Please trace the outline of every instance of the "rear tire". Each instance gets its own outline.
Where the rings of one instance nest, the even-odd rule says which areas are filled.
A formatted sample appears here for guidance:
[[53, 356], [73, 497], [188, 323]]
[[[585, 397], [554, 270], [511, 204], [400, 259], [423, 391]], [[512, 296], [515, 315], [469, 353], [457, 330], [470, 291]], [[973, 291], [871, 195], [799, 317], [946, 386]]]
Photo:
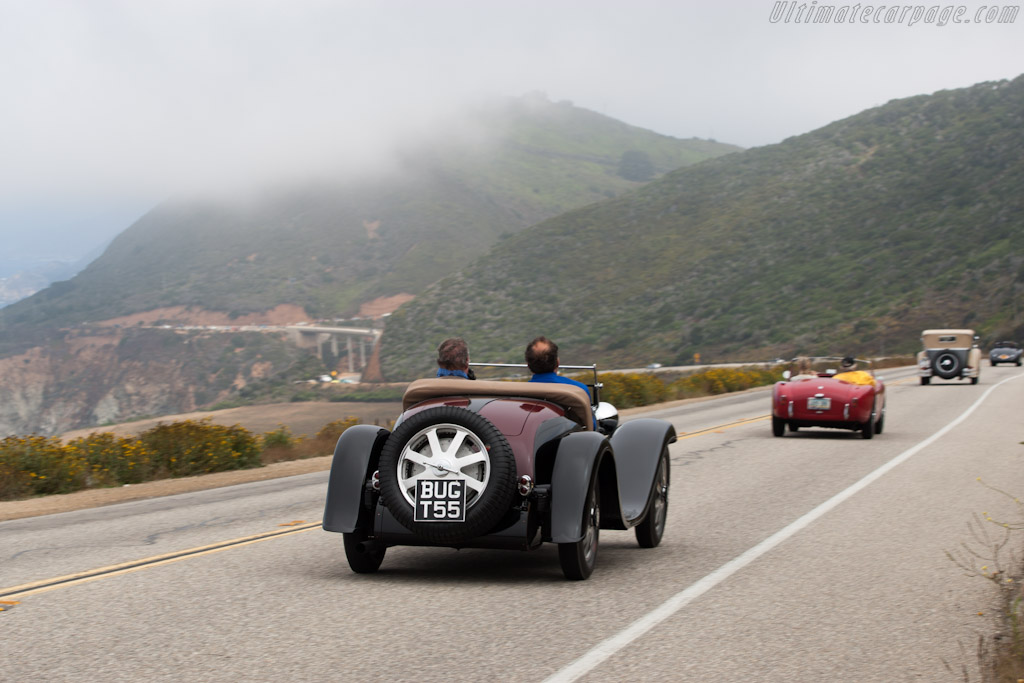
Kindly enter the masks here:
[[578, 542], [558, 544], [559, 558], [564, 577], [570, 580], [585, 580], [590, 576], [595, 567], [598, 548], [600, 524], [600, 506], [598, 485], [595, 474], [594, 480], [591, 482], [584, 507], [582, 525], [583, 536]]
[[868, 422], [864, 423], [860, 428], [861, 434], [863, 439], [872, 439], [875, 433], [875, 426], [873, 422], [869, 418]]
[[772, 416], [772, 432], [775, 437], [781, 437], [784, 435], [785, 427], [785, 421], [780, 418]]
[[368, 574], [377, 572], [384, 558], [386, 548], [382, 547], [376, 550], [366, 550], [362, 545], [367, 539], [366, 531], [357, 531], [352, 533], [343, 533], [343, 541], [346, 557], [353, 572], [361, 574]]
[[[390, 435], [383, 448], [379, 463], [381, 491], [383, 502], [398, 522], [422, 538], [441, 545], [459, 545], [490, 531], [510, 508], [516, 488], [516, 466], [512, 450], [504, 435], [486, 418], [465, 408], [453, 406], [441, 406], [427, 409], [403, 421]], [[413, 504], [417, 479], [446, 479], [465, 480], [467, 497], [464, 522], [416, 522]]]
[[885, 416], [884, 410], [882, 414], [876, 423], [874, 428], [875, 434], [880, 434], [883, 432]]
[[667, 520], [668, 496], [670, 481], [670, 464], [667, 444], [663, 449], [652, 487], [652, 498], [648, 512], [643, 522], [635, 527], [635, 533], [639, 546], [645, 548], [652, 548], [658, 546], [663, 536]]
[[930, 381], [930, 377], [921, 377], [920, 380], [920, 384], [925, 386], [929, 385]]
[[978, 377], [972, 377], [971, 379], [970, 377], [971, 383], [972, 385], [976, 385], [978, 383], [979, 379]]

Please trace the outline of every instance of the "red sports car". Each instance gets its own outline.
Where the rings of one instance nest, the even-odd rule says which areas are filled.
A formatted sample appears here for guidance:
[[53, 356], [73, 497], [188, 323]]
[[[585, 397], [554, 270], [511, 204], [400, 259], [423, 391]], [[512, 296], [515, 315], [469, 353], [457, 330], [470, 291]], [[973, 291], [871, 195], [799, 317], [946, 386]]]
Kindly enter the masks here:
[[859, 431], [864, 439], [869, 439], [883, 431], [885, 412], [885, 386], [881, 379], [874, 375], [870, 361], [848, 357], [809, 357], [794, 359], [792, 368], [783, 373], [784, 379], [774, 385], [772, 399], [772, 430], [775, 437], [783, 436], [786, 426], [793, 432], [806, 427], [821, 427]]

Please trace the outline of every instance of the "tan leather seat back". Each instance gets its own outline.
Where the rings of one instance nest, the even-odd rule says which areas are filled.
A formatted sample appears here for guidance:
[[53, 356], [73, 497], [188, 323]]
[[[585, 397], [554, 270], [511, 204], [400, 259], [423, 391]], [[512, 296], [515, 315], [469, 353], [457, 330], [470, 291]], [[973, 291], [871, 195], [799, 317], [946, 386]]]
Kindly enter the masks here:
[[553, 403], [566, 410], [568, 416], [590, 431], [593, 427], [592, 409], [586, 394], [575, 386], [555, 383], [477, 380], [446, 377], [415, 380], [409, 385], [403, 396], [403, 411], [428, 399], [447, 397], [479, 397], [484, 396], [538, 399]]

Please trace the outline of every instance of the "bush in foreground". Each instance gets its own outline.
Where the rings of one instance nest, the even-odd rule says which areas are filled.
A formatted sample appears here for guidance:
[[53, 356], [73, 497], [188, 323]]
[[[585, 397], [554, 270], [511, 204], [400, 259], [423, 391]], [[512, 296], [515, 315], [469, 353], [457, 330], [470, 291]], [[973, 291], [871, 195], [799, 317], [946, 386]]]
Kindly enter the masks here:
[[278, 429], [264, 434], [262, 438], [263, 448], [261, 459], [264, 464], [315, 457], [332, 454], [339, 437], [347, 428], [359, 423], [359, 417], [349, 416], [343, 419], [333, 421], [321, 428], [313, 438], [294, 437], [286, 425], [280, 425]]
[[133, 484], [157, 479], [255, 467], [261, 466], [261, 450], [257, 438], [240, 426], [212, 425], [209, 420], [161, 424], [134, 437], [118, 437], [110, 433], [95, 433], [63, 444], [57, 437], [13, 436], [0, 440], [0, 501], [39, 495], [67, 493], [87, 488]]

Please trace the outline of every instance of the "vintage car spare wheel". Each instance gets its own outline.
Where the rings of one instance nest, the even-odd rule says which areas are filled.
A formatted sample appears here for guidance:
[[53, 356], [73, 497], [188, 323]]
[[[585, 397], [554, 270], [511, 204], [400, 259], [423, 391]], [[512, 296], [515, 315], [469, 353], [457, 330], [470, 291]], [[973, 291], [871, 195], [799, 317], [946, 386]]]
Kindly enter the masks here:
[[[421, 537], [438, 544], [458, 545], [490, 531], [507, 512], [515, 494], [516, 470], [514, 455], [505, 437], [490, 421], [478, 414], [460, 407], [442, 406], [418, 412], [402, 422], [389, 437], [383, 449], [379, 464], [381, 491], [384, 503], [398, 522]], [[440, 503], [421, 503], [423, 510], [416, 511], [418, 482], [425, 482], [431, 491], [445, 490], [451, 482], [462, 482], [465, 502], [449, 509], [464, 513], [463, 521], [446, 521], [446, 507]]]
[[952, 352], [948, 352], [937, 353], [933, 364], [937, 375], [944, 379], [950, 379], [958, 376], [961, 369], [961, 362], [959, 356]]

